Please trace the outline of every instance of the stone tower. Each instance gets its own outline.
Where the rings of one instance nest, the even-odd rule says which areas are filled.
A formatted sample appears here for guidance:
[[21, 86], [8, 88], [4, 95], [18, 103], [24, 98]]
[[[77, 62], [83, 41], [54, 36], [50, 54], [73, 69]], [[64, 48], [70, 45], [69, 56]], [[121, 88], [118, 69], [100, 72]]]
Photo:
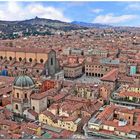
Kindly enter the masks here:
[[12, 103], [12, 109], [15, 114], [18, 114], [22, 116], [23, 115], [23, 111], [28, 108], [30, 107], [30, 96], [32, 92], [32, 91], [35, 87], [35, 85], [33, 79], [28, 76], [27, 76], [23, 74], [20, 76], [16, 77], [13, 84], [12, 95], [11, 99]]

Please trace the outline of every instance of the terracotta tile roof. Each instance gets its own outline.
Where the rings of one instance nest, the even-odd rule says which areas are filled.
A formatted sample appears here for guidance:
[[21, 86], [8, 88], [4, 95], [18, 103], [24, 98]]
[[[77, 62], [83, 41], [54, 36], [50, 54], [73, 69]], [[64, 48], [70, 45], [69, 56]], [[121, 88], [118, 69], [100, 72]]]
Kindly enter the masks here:
[[117, 107], [113, 105], [109, 105], [111, 106], [107, 106], [103, 111], [104, 112], [101, 112], [97, 117], [97, 118], [102, 120], [106, 120], [110, 117], [111, 113], [112, 115], [115, 109]]
[[5, 108], [4, 110], [4, 114], [7, 119], [11, 118], [13, 115], [13, 113], [12, 112]]
[[117, 80], [118, 74], [118, 69], [114, 69], [112, 70], [106, 74], [100, 79], [103, 81], [113, 81], [113, 82]]
[[52, 49], [40, 48], [35, 48], [31, 47], [33, 48], [29, 47], [20, 48], [14, 47], [0, 47], [0, 51], [6, 51], [17, 52], [21, 52], [34, 53], [47, 53]]
[[65, 99], [65, 101], [69, 101], [67, 100], [72, 101], [83, 103], [87, 103], [87, 99], [81, 98], [83, 97], [78, 97], [71, 95], [67, 96]]
[[125, 125], [127, 126], [118, 126], [117, 125], [116, 130], [121, 132], [130, 133], [132, 129], [130, 128], [133, 128], [129, 125]]
[[3, 135], [4, 135], [4, 139], [11, 139], [12, 138], [10, 134], [9, 135], [8, 131], [4, 130], [0, 130], [0, 134]]
[[122, 98], [129, 97], [133, 97], [140, 98], [140, 93], [138, 92], [131, 92], [125, 91], [127, 92], [122, 92], [117, 95], [120, 97], [124, 97]]
[[66, 67], [70, 68], [74, 68], [82, 66], [82, 64], [76, 63], [72, 64], [64, 64], [63, 67], [65, 68]]
[[40, 100], [44, 98], [48, 95], [47, 92], [44, 92], [40, 93], [34, 93], [31, 95], [31, 99]]
[[133, 77], [130, 77], [122, 75], [118, 75], [118, 81], [127, 82], [132, 82], [133, 85], [134, 82]]
[[71, 113], [77, 110], [79, 110], [83, 107], [83, 103], [77, 103], [70, 101], [64, 101], [64, 102], [60, 104], [60, 109], [64, 110], [62, 111], [66, 111], [70, 113]]
[[53, 103], [53, 105], [52, 103], [48, 109], [49, 110], [55, 109], [58, 110], [59, 108], [59, 103]]
[[12, 86], [8, 86], [10, 87], [0, 88], [0, 95], [6, 95], [8, 93], [12, 92]]
[[59, 116], [59, 120], [66, 121], [70, 121], [74, 122], [79, 118], [76, 116], [64, 117], [65, 116]]
[[116, 128], [118, 125], [118, 121], [111, 120], [107, 120], [102, 123], [105, 125], [112, 126]]
[[102, 105], [104, 105], [96, 100], [92, 100], [94, 101], [89, 101], [88, 103], [83, 105], [83, 107], [82, 111], [86, 111], [88, 114], [92, 115], [98, 111], [101, 106], [102, 108]]
[[59, 134], [63, 137], [61, 138], [72, 138], [70, 137], [74, 134], [73, 133], [72, 131], [64, 130]]
[[38, 117], [38, 113], [31, 109], [29, 109], [28, 112], [32, 114], [34, 117]]
[[53, 97], [53, 99], [55, 102], [60, 100], [64, 98], [64, 97], [68, 95], [64, 93], [59, 93]]
[[39, 126], [33, 123], [29, 123], [31, 122], [27, 123], [27, 127], [31, 129], [35, 129], [39, 128]]
[[14, 130], [18, 128], [19, 128], [19, 124], [18, 126], [17, 123], [9, 120], [0, 120], [0, 125], [5, 125], [10, 126], [10, 130]]
[[21, 134], [12, 134], [12, 139], [19, 139], [23, 136]]
[[54, 114], [47, 110], [44, 111], [40, 114], [43, 114], [49, 117], [55, 122], [58, 120], [58, 116], [54, 115]]

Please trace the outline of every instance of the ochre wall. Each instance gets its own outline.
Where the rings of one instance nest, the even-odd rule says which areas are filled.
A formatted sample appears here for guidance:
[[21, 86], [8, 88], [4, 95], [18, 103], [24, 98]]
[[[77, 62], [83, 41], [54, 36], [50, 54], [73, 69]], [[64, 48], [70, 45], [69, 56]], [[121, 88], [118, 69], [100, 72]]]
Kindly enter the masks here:
[[7, 58], [9, 61], [9, 57], [16, 58], [17, 61], [19, 61], [19, 58], [22, 58], [22, 61], [25, 57], [28, 63], [29, 61], [30, 63], [29, 59], [32, 58], [32, 61], [37, 60], [38, 63], [41, 63], [40, 60], [43, 59], [43, 63], [45, 63], [46, 62], [48, 58], [48, 54], [46, 53], [30, 53], [20, 52], [6, 51], [0, 51], [0, 58], [2, 55], [3, 59], [4, 57], [8, 57]]

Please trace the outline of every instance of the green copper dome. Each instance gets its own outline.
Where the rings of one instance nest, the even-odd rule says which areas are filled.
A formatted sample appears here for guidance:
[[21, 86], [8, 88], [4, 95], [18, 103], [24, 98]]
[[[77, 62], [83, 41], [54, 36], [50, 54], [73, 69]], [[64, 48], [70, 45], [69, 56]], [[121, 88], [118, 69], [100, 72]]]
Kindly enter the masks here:
[[14, 83], [13, 85], [17, 87], [30, 87], [34, 86], [34, 82], [33, 79], [28, 76], [23, 75], [21, 76], [17, 76], [19, 77], [15, 78]]

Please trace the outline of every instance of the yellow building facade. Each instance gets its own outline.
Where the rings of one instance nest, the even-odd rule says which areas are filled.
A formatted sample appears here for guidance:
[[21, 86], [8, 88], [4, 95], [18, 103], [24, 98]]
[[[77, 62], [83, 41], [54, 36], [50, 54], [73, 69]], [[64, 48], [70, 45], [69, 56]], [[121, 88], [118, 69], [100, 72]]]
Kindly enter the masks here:
[[74, 121], [70, 120], [65, 120], [61, 118], [58, 117], [57, 120], [54, 120], [50, 117], [44, 114], [40, 114], [39, 117], [39, 122], [44, 123], [42, 124], [47, 124], [54, 127], [58, 127], [64, 129], [75, 132], [76, 130], [77, 132], [78, 125], [81, 120], [82, 119], [78, 118], [75, 120]]

